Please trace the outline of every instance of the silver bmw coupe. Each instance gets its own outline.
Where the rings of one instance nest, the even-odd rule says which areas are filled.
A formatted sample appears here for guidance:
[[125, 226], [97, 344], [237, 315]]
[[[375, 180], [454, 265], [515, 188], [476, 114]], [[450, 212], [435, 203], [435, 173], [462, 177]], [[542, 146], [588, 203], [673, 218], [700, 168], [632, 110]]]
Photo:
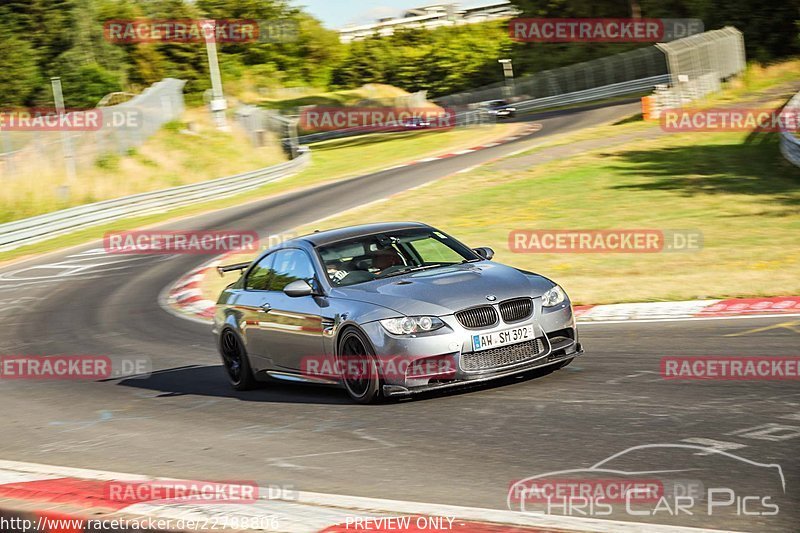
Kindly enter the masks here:
[[493, 262], [491, 248], [471, 248], [435, 228], [419, 223], [380, 223], [318, 232], [291, 240], [265, 251], [253, 262], [221, 267], [220, 272], [239, 270], [242, 277], [222, 291], [216, 309], [213, 329], [229, 381], [238, 390], [250, 389], [260, 381], [278, 380], [342, 386], [356, 402], [365, 403], [438, 389], [468, 385], [519, 374], [542, 367], [561, 368], [583, 353], [569, 299], [558, 284], [540, 275]]

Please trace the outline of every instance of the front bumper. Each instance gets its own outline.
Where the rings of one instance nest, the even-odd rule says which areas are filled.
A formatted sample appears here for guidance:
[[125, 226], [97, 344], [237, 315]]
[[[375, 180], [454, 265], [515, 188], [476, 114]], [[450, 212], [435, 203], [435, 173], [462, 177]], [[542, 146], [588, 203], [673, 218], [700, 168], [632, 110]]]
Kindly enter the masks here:
[[575, 351], [567, 355], [559, 355], [553, 358], [552, 354], [539, 363], [517, 368], [503, 372], [498, 372], [488, 375], [468, 380], [441, 382], [411, 388], [397, 385], [383, 385], [382, 392], [385, 397], [400, 397], [446, 389], [462, 388], [470, 386], [510, 377], [534, 370], [544, 368], [573, 359], [585, 353], [578, 342]]
[[[390, 371], [382, 373], [385, 396], [409, 395], [413, 393], [460, 386], [502, 378], [567, 361], [583, 353], [571, 307], [567, 302], [556, 307], [545, 309], [541, 307], [541, 300], [535, 299], [534, 304], [534, 313], [528, 320], [508, 324], [501, 320], [495, 326], [477, 330], [464, 328], [453, 315], [440, 317], [448, 326], [442, 330], [417, 336], [396, 336], [385, 331], [378, 321], [362, 325], [364, 332], [369, 336], [377, 358]], [[497, 361], [503, 361], [494, 365], [494, 354], [486, 359], [488, 363], [476, 368], [474, 362], [466, 364], [468, 358], [474, 360], [473, 354], [484, 355], [493, 350], [474, 352], [472, 346], [472, 336], [476, 334], [487, 334], [528, 325], [533, 325], [534, 340], [526, 343], [535, 342], [533, 351], [518, 350], [507, 351], [512, 347], [520, 348], [523, 343], [497, 348]], [[511, 352], [517, 355], [509, 357]]]

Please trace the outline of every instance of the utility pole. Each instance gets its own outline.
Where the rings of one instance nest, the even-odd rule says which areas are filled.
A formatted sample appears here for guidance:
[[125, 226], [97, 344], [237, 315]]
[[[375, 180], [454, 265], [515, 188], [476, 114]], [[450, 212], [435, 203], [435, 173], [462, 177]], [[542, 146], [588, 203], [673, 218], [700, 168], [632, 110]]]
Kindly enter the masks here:
[[209, 20], [204, 22], [203, 27], [207, 51], [212, 88], [212, 97], [210, 103], [210, 108], [212, 113], [215, 126], [221, 130], [228, 130], [225, 112], [227, 105], [224, 96], [218, 60], [216, 38], [216, 20]]
[[[64, 196], [68, 196], [70, 191], [70, 187], [75, 184], [77, 176], [76, 167], [75, 156], [72, 144], [72, 140], [68, 132], [62, 129], [61, 132], [62, 143], [65, 161], [67, 178], [66, 186], [62, 190]], [[51, 81], [55, 104], [57, 112], [60, 116], [65, 115], [65, 108], [60, 77], [51, 77]]]
[[505, 79], [507, 96], [515, 96], [516, 94], [514, 76], [512, 60], [507, 58], [505, 59], [499, 59], [498, 62], [503, 65], [503, 70]]

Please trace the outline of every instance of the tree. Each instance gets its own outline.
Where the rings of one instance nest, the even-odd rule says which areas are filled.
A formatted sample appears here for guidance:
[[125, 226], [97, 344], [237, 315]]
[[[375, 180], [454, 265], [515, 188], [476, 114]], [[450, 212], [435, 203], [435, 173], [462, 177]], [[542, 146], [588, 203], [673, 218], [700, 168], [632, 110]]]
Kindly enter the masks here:
[[0, 49], [4, 51], [0, 56], [0, 108], [10, 106], [21, 106], [29, 103], [34, 93], [40, 85], [41, 81], [35, 50], [29, 41], [20, 37], [16, 29], [5, 24], [1, 21], [8, 20], [0, 9]]

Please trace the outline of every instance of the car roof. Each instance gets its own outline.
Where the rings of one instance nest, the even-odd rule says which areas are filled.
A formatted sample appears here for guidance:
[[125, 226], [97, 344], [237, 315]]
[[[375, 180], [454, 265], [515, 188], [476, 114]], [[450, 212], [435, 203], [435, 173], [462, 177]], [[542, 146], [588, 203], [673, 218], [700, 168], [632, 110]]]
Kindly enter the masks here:
[[303, 240], [308, 242], [315, 246], [321, 246], [357, 237], [387, 232], [411, 229], [434, 229], [426, 224], [415, 222], [392, 222], [388, 223], [379, 223], [359, 225], [321, 231], [298, 237], [297, 240]]

